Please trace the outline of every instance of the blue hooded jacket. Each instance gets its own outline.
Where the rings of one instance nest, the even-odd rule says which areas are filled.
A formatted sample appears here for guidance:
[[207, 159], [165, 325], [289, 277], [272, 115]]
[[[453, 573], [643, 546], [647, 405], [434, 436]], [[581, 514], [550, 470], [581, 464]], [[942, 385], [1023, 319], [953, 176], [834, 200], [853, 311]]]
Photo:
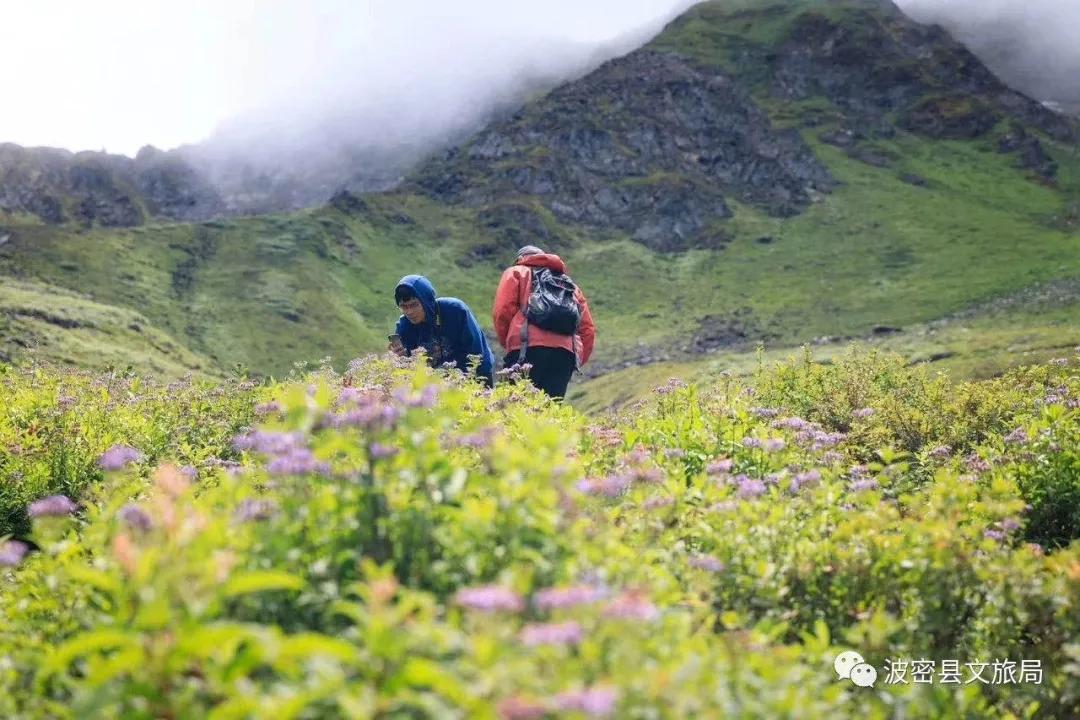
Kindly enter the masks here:
[[397, 320], [396, 331], [410, 355], [417, 347], [423, 347], [435, 367], [446, 362], [453, 362], [463, 371], [468, 371], [469, 355], [480, 355], [480, 361], [476, 376], [490, 380], [492, 376], [494, 356], [474, 315], [464, 302], [456, 298], [436, 298], [436, 291], [428, 279], [420, 275], [407, 275], [400, 280], [394, 292], [403, 286], [409, 288], [421, 303], [425, 313], [424, 323], [414, 325], [403, 315]]

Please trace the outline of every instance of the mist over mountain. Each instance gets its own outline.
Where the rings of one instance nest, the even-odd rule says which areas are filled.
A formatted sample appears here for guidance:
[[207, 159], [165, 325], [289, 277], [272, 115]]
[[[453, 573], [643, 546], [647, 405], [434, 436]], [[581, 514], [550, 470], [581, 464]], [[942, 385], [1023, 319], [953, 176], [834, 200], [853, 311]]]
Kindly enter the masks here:
[[[359, 192], [392, 189], [422, 161], [519, 109], [528, 99], [576, 79], [642, 45], [695, 2], [688, 0], [628, 4], [611, 17], [598, 14], [597, 7], [553, 6], [547, 15], [502, 11], [475, 0], [441, 16], [417, 2], [360, 9], [326, 0], [305, 10], [296, 6], [277, 18], [254, 18], [275, 27], [260, 29], [247, 20], [237, 26], [251, 33], [245, 69], [231, 116], [204, 140], [164, 152], [146, 148], [136, 163], [96, 153], [26, 153], [11, 145], [5, 151], [2, 204], [54, 220], [62, 218], [126, 225], [154, 215], [189, 221], [224, 214], [259, 214], [319, 205], [343, 189]], [[900, 8], [918, 22], [939, 24], [971, 49], [1004, 83], [1054, 108], [1080, 113], [1080, 64], [1080, 4], [1067, 0], [896, 0], [881, 0], [881, 8]], [[94, 177], [93, 183], [63, 181], [72, 162]], [[570, 39], [575, 25], [589, 21], [597, 26], [591, 40]], [[785, 8], [795, 0], [763, 1], [749, 6]], [[177, 108], [195, 100], [178, 91]], [[611, 40], [596, 41], [604, 32], [622, 29]], [[652, 18], [626, 32], [633, 19]], [[144, 196], [143, 201], [129, 194], [132, 187]], [[235, 61], [221, 71], [236, 73]], [[80, 197], [65, 200], [74, 189]]]
[[1053, 102], [1074, 113], [1080, 112], [1080, 4], [1074, 0], [897, 0], [904, 11], [919, 22], [940, 24], [967, 46], [1005, 82], [1038, 100]]
[[[336, 57], [308, 86], [296, 88], [263, 107], [226, 122], [206, 141], [180, 149], [180, 154], [207, 175], [232, 212], [251, 213], [303, 207], [323, 202], [338, 190], [376, 191], [394, 187], [409, 170], [431, 153], [461, 141], [493, 119], [512, 112], [531, 95], [547, 91], [643, 44], [693, 1], [666, 2], [655, 20], [604, 44], [488, 35], [459, 23], [452, 28], [455, 41], [445, 46], [418, 50], [411, 45], [380, 46], [377, 57], [357, 47]], [[1058, 109], [1080, 112], [1080, 44], [1074, 35], [1080, 26], [1080, 4], [1063, 0], [987, 0], [897, 0], [901, 9], [919, 22], [939, 24], [965, 44], [1007, 84]]]
[[[176, 152], [208, 175], [233, 210], [246, 213], [300, 208], [324, 201], [338, 190], [375, 191], [395, 186], [409, 169], [431, 152], [461, 140], [495, 116], [514, 110], [532, 94], [546, 91], [640, 45], [659, 30], [660, 23], [654, 23], [600, 45], [552, 39], [472, 37], [456, 48], [451, 61], [441, 52], [344, 59], [332, 72], [338, 84], [319, 83], [221, 125], [208, 140], [181, 148]], [[379, 67], [379, 73], [369, 73], [369, 67]]]

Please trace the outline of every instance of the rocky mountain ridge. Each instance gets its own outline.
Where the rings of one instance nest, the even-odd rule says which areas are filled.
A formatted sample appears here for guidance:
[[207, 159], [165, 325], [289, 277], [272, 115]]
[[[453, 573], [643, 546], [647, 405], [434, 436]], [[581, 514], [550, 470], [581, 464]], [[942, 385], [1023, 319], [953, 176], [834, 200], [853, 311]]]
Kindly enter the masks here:
[[11, 144], [0, 144], [0, 211], [33, 215], [48, 224], [72, 223], [85, 226], [134, 227], [154, 218], [182, 221], [197, 221], [209, 219], [225, 212], [226, 206], [217, 190], [191, 166], [176, 156], [146, 147], [134, 158], [95, 152], [74, 153], [54, 148], [25, 148]]
[[[999, 129], [999, 151], [1018, 153], [1020, 167], [1051, 183], [1057, 168], [1038, 140], [1040, 132], [1058, 141], [1075, 141], [1076, 124], [1003, 84], [969, 51], [937, 26], [923, 26], [906, 17], [891, 0], [792, 0], [738, 12], [727, 1], [717, 0], [700, 4], [673, 22], [645, 48], [609, 62], [580, 80], [562, 86], [421, 167], [407, 185], [441, 201], [478, 208], [493, 228], [527, 225], [547, 240], [545, 213], [559, 222], [622, 230], [656, 251], [722, 247], [727, 237], [723, 223], [731, 214], [732, 200], [779, 218], [802, 213], [818, 193], [828, 193], [836, 183], [799, 133], [819, 127], [818, 137], [873, 165], [888, 166], [891, 160], [873, 144], [907, 132], [942, 141], [981, 138]], [[742, 35], [741, 29], [767, 29], [767, 36]]]
[[228, 215], [280, 212], [324, 203], [342, 189], [358, 193], [391, 189], [409, 174], [406, 185], [440, 200], [481, 208], [486, 225], [512, 239], [526, 231], [544, 236], [554, 220], [629, 231], [649, 247], [670, 251], [696, 247], [718, 248], [728, 240], [722, 224], [738, 201], [778, 217], [801, 212], [817, 193], [828, 193], [834, 182], [797, 131], [821, 125], [819, 138], [871, 163], [889, 163], [874, 142], [906, 131], [944, 139], [981, 137], [1007, 119], [1013, 126], [999, 131], [1001, 151], [1017, 153], [1019, 166], [1050, 182], [1057, 169], [1039, 144], [1038, 132], [1060, 140], [1076, 137], [1065, 106], [1043, 105], [1006, 86], [973, 54], [938, 26], [918, 25], [888, 0], [792, 0], [758, 3], [716, 0], [702, 3], [676, 19], [646, 47], [606, 63], [579, 80], [556, 87], [529, 85], [541, 97], [515, 111], [502, 108], [486, 128], [408, 174], [431, 148], [409, 143], [367, 148], [339, 148], [303, 163], [282, 161], [282, 168], [261, 166], [196, 145], [165, 152], [147, 146], [135, 158], [0, 144], [0, 211], [31, 214], [44, 222], [126, 227], [153, 220], [190, 222]]

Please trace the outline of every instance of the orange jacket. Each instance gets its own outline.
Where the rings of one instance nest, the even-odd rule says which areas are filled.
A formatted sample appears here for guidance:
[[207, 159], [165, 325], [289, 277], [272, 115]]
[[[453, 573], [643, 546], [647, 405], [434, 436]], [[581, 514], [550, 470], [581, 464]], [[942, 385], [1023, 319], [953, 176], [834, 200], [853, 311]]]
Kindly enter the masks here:
[[[521, 348], [521, 329], [525, 320], [522, 309], [526, 304], [531, 291], [532, 267], [545, 267], [560, 272], [566, 273], [565, 263], [555, 254], [539, 254], [525, 257], [503, 272], [496, 295], [492, 312], [494, 328], [499, 342], [508, 353]], [[576, 349], [579, 367], [584, 365], [591, 356], [595, 338], [595, 328], [585, 296], [578, 287], [575, 297], [581, 309], [581, 319], [576, 337], [555, 333], [530, 324], [528, 331], [528, 346], [562, 348], [572, 352]]]

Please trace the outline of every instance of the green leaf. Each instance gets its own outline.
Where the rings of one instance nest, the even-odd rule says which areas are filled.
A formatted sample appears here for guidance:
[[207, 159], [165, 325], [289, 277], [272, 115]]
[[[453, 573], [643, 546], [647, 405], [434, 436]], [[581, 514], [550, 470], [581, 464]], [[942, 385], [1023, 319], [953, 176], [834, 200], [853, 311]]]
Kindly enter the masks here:
[[[408, 660], [400, 672], [396, 680], [401, 683], [413, 687], [426, 687], [430, 688], [442, 696], [461, 706], [467, 706], [471, 703], [471, 699], [460, 679], [454, 676], [439, 664], [429, 659], [415, 657]], [[391, 681], [392, 685], [397, 683]]]
[[103, 591], [114, 594], [120, 592], [121, 586], [118, 578], [105, 572], [87, 567], [83, 565], [72, 565], [66, 569], [69, 577], [76, 585], [88, 585]]
[[280, 571], [253, 571], [235, 575], [226, 582], [222, 589], [223, 594], [227, 597], [233, 597], [248, 594], [274, 590], [302, 590], [305, 584], [303, 579], [295, 575]]
[[279, 657], [286, 659], [310, 659], [316, 657], [329, 657], [344, 663], [354, 662], [359, 656], [359, 651], [356, 646], [346, 641], [314, 633], [302, 633], [285, 638], [280, 644]]
[[52, 675], [66, 670], [72, 661], [78, 658], [101, 650], [119, 648], [124, 649], [137, 645], [137, 636], [121, 630], [111, 629], [103, 629], [80, 634], [59, 646], [46, 658], [42, 665], [39, 679], [43, 681]]

